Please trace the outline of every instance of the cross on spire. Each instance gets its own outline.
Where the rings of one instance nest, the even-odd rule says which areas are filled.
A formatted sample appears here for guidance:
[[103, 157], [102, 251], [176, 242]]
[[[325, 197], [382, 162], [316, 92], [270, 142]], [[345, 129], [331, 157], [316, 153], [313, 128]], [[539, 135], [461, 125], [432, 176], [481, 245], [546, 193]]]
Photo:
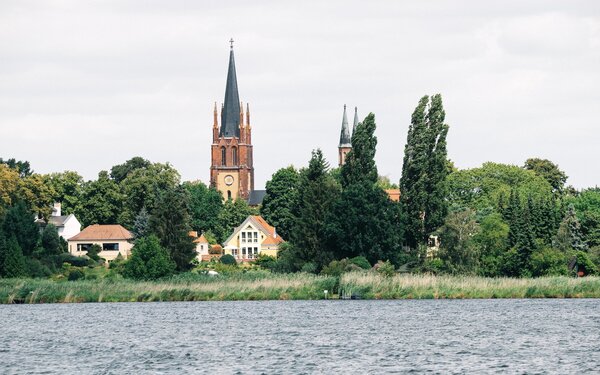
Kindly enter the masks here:
[[234, 41], [232, 37], [229, 42], [230, 43], [230, 47], [231, 51], [233, 49], [233, 45]]

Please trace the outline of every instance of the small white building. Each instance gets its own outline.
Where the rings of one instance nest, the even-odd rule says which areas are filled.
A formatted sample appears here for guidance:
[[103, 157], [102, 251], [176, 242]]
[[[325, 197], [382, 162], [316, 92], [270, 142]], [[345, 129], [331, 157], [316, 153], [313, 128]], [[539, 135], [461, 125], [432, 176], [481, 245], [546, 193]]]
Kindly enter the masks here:
[[126, 229], [120, 225], [105, 225], [95, 224], [87, 227], [77, 235], [68, 239], [68, 245], [69, 253], [76, 256], [86, 255], [89, 248], [93, 245], [99, 245], [102, 250], [97, 255], [109, 262], [117, 258], [119, 254], [126, 259], [130, 256], [133, 245], [131, 242], [134, 236]]
[[54, 203], [52, 214], [49, 218], [47, 223], [42, 219], [35, 220], [39, 226], [41, 231], [47, 224], [51, 224], [56, 227], [59, 236], [66, 240], [80, 233], [81, 229], [81, 224], [73, 213], [65, 216], [61, 215], [61, 203]]
[[193, 238], [193, 242], [196, 247], [196, 259], [199, 261], [203, 261], [210, 260], [209, 251], [209, 243], [206, 238], [203, 234], [198, 237], [197, 231], [190, 231], [189, 236]]

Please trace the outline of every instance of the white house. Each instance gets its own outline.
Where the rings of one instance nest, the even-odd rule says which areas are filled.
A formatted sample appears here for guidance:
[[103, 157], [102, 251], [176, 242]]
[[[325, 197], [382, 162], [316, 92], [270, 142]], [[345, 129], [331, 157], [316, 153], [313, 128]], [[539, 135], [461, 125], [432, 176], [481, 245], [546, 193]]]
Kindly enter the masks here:
[[119, 254], [126, 259], [130, 256], [133, 245], [131, 241], [133, 240], [133, 235], [126, 229], [120, 225], [105, 225], [95, 224], [87, 227], [77, 235], [68, 239], [68, 245], [69, 253], [76, 256], [81, 256], [87, 254], [87, 250], [93, 245], [98, 244], [102, 250], [98, 254], [100, 257], [105, 259], [109, 262], [117, 258]]
[[81, 229], [81, 224], [73, 213], [65, 216], [61, 215], [61, 203], [54, 203], [52, 214], [49, 218], [47, 223], [42, 219], [35, 220], [40, 227], [41, 231], [48, 224], [52, 224], [56, 227], [59, 236], [66, 240], [80, 233]]

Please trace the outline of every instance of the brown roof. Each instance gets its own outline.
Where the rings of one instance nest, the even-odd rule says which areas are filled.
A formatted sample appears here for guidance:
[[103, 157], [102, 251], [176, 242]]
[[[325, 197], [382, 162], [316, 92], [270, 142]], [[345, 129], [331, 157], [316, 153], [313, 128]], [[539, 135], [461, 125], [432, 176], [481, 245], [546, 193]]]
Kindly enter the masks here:
[[267, 245], [273, 245], [278, 244], [284, 242], [284, 241], [280, 236], [276, 234], [276, 229], [272, 226], [266, 222], [262, 216], [261, 216], [256, 215], [252, 217], [267, 231], [268, 235], [266, 239], [262, 242], [262, 244]]
[[285, 241], [278, 235], [277, 237], [269, 236], [262, 242], [262, 245], [276, 245], [281, 243]]
[[199, 238], [197, 238], [192, 242], [197, 243], [208, 243], [207, 239], [205, 237], [203, 233]]
[[397, 202], [400, 200], [400, 194], [401, 194], [399, 189], [386, 189], [385, 191], [390, 199], [391, 200]]
[[95, 224], [85, 228], [78, 234], [73, 237], [69, 238], [69, 241], [96, 240], [128, 240], [133, 239], [133, 235], [126, 229], [120, 225], [105, 225]]

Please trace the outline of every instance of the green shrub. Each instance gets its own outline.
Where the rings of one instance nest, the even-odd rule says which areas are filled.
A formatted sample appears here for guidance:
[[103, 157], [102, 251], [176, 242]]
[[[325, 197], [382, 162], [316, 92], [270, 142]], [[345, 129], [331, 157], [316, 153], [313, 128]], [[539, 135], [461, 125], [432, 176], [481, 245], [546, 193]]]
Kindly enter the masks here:
[[236, 260], [233, 256], [229, 254], [226, 254], [220, 257], [220, 261], [222, 264], [229, 265], [233, 265], [237, 264]]
[[352, 258], [349, 260], [351, 264], [357, 265], [359, 267], [363, 269], [367, 270], [371, 268], [371, 265], [367, 259], [363, 256], [359, 256]]
[[592, 261], [587, 253], [582, 251], [578, 251], [576, 254], [577, 264], [580, 268], [582, 266], [584, 267], [586, 271], [586, 275], [595, 275], [599, 272], [596, 266]]
[[567, 265], [567, 261], [565, 258], [564, 253], [559, 250], [550, 248], [544, 248], [534, 252], [531, 256], [530, 263], [532, 276], [537, 277], [543, 276], [566, 275], [568, 272]]
[[94, 244], [88, 248], [86, 255], [91, 259], [96, 260], [94, 261], [99, 261], [100, 257], [98, 255], [102, 250], [102, 249], [99, 244]]
[[69, 270], [68, 279], [69, 281], [73, 281], [81, 279], [83, 279], [85, 276], [84, 272], [80, 269], [78, 268], [74, 268]]
[[395, 275], [395, 268], [393, 264], [389, 261], [384, 261], [386, 262], [379, 261], [378, 263], [377, 272], [381, 275], [387, 277], [391, 277]]
[[125, 264], [123, 270], [123, 276], [134, 279], [145, 280], [153, 280], [174, 274], [176, 265], [170, 258], [168, 253], [160, 244], [158, 239], [154, 234], [148, 237], [144, 237], [137, 239], [132, 251], [132, 256]]
[[317, 266], [315, 263], [311, 262], [308, 262], [304, 264], [301, 269], [301, 272], [312, 273], [316, 273], [317, 271]]

